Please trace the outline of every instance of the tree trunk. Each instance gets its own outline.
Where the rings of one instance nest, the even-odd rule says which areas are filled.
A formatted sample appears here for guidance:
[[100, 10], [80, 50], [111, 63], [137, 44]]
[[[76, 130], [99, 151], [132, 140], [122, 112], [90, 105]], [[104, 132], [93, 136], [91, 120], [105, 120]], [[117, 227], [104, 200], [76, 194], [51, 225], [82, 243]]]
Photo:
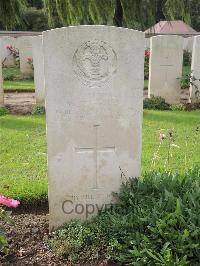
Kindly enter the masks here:
[[123, 9], [121, 3], [121, 1], [120, 0], [116, 0], [115, 8], [114, 19], [113, 17], [114, 25], [116, 25], [118, 27], [122, 27], [123, 25]]

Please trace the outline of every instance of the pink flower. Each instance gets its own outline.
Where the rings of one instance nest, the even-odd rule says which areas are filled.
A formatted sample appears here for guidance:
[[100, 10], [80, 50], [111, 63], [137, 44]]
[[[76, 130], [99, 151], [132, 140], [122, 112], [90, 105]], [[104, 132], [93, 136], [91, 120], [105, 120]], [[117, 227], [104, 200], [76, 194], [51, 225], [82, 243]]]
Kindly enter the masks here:
[[150, 51], [149, 50], [145, 50], [145, 57], [148, 57], [148, 59], [150, 55]]
[[33, 58], [32, 60], [32, 57], [28, 56], [30, 57], [27, 57], [27, 61], [30, 62], [32, 62]]
[[15, 200], [11, 198], [6, 197], [2, 195], [0, 195], [0, 204], [3, 204], [4, 206], [11, 207], [15, 208], [19, 206], [18, 205], [21, 203], [17, 200]]
[[12, 49], [12, 45], [6, 45], [6, 49]]

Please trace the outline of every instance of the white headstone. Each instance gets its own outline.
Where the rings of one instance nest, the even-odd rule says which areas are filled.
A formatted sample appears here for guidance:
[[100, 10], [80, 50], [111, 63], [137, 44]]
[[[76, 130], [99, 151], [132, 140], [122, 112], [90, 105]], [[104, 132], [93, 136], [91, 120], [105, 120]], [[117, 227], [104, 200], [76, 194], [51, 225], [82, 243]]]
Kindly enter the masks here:
[[20, 70], [23, 77], [28, 77], [32, 76], [33, 72], [33, 70], [30, 63], [28, 61], [29, 57], [31, 60], [32, 56], [32, 39], [33, 37], [26, 36], [22, 36], [17, 38], [17, 45], [19, 49], [20, 66]]
[[11, 51], [12, 48], [16, 48], [16, 39], [12, 37], [6, 36], [4, 36], [0, 38], [1, 54], [1, 62], [2, 62], [4, 66], [11, 66], [15, 65], [15, 58]]
[[192, 66], [191, 64], [192, 75], [196, 80], [193, 81], [194, 85], [195, 86], [190, 86], [190, 101], [195, 102], [200, 100], [199, 96], [200, 90], [200, 36], [196, 36], [194, 39], [193, 51], [192, 58]]
[[4, 97], [3, 84], [2, 69], [2, 64], [0, 64], [0, 107], [4, 106]]
[[36, 103], [41, 104], [43, 105], [45, 101], [45, 89], [44, 70], [44, 58], [43, 53], [42, 36], [32, 37], [33, 60], [34, 68], [34, 77], [35, 91]]
[[180, 80], [177, 78], [181, 78], [182, 74], [183, 54], [183, 37], [179, 36], [172, 36], [166, 35], [168, 36], [156, 36], [151, 38], [150, 56], [149, 69], [149, 80], [148, 95], [150, 98], [150, 95], [159, 96], [163, 97], [166, 101], [171, 104], [175, 104], [180, 102], [181, 91], [180, 86]]
[[189, 38], [184, 38], [184, 50], [189, 51], [187, 52], [192, 52], [193, 48], [194, 37], [187, 37]]
[[79, 26], [52, 30], [45, 32], [43, 38], [45, 70], [47, 122], [48, 146], [49, 205], [50, 217], [50, 229], [54, 228], [73, 218], [86, 219], [102, 208], [113, 202], [112, 191], [118, 191], [122, 181], [123, 175], [120, 170], [128, 177], [140, 177], [141, 161], [141, 151], [144, 73], [144, 33], [127, 29], [105, 26]]

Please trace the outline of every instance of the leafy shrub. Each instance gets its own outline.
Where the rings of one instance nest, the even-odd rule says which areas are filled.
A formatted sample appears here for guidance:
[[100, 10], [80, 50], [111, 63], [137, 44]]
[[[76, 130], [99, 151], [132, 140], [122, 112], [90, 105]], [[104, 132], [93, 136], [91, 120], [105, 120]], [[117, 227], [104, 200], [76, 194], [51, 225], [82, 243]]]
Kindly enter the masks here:
[[16, 65], [12, 66], [3, 67], [2, 72], [3, 70], [3, 79], [6, 80], [15, 81], [23, 79], [21, 77], [21, 75], [19, 66], [18, 62]]
[[37, 105], [39, 104], [35, 105], [32, 109], [32, 115], [41, 115], [45, 114], [45, 107], [41, 105]]
[[174, 104], [170, 106], [171, 110], [174, 111], [184, 111], [185, 110], [185, 106], [182, 104]]
[[4, 107], [0, 107], [0, 116], [3, 116], [9, 114], [9, 113], [8, 109]]
[[170, 109], [170, 105], [164, 101], [166, 100], [161, 97], [155, 96], [152, 95], [151, 98], [145, 98], [143, 102], [144, 109], [148, 109], [161, 110], [168, 110]]
[[64, 227], [56, 232], [49, 244], [53, 251], [60, 255], [65, 256], [68, 260], [85, 262], [92, 261], [95, 266], [94, 260], [100, 257], [108, 258], [122, 265], [175, 265], [179, 266], [188, 265], [194, 266], [199, 265], [200, 259], [200, 222], [199, 218], [200, 214], [200, 168], [195, 168], [184, 174], [160, 173], [153, 172], [146, 174], [142, 179], [130, 179], [122, 185], [120, 191], [116, 196], [118, 200], [116, 205], [112, 208], [101, 213], [90, 222], [73, 221], [66, 223]]
[[14, 81], [16, 77], [15, 76], [13, 73], [7, 73], [4, 77], [5, 82], [7, 80], [11, 81]]
[[184, 50], [183, 57], [183, 65], [186, 66], [191, 66], [192, 57], [192, 53], [186, 50]]
[[200, 102], [196, 102], [192, 103], [187, 103], [185, 106], [185, 110], [187, 111], [191, 111], [200, 109]]
[[190, 87], [191, 73], [186, 73], [182, 74], [181, 78], [177, 78], [181, 81], [180, 82], [181, 89], [188, 89]]
[[151, 51], [147, 50], [145, 52], [145, 56], [144, 71], [144, 79], [147, 80], [149, 79], [149, 62], [150, 52]]
[[11, 214], [11, 212], [9, 212], [3, 209], [1, 206], [2, 205], [9, 207], [16, 208], [21, 203], [17, 200], [15, 200], [11, 198], [6, 197], [0, 194], [0, 253], [8, 254], [8, 242], [6, 238], [5, 229], [5, 224], [13, 224], [13, 221], [10, 216]]

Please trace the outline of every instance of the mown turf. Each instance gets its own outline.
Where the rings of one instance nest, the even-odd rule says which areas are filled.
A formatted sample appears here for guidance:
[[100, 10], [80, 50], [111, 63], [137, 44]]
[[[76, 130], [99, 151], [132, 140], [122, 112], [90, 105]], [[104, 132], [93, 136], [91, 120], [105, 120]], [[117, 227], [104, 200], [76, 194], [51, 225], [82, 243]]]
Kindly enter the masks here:
[[12, 91], [10, 90], [17, 91], [34, 91], [34, 82], [31, 80], [24, 80], [20, 81], [4, 81], [3, 85], [4, 91]]
[[16, 116], [6, 115], [8, 116], [0, 117], [0, 193], [10, 196], [17, 197], [24, 200], [29, 200], [46, 197], [47, 193], [46, 154], [45, 121], [44, 117]]
[[[0, 118], [0, 192], [8, 196], [17, 197], [23, 200], [29, 200], [47, 197], [47, 166], [46, 151], [45, 116], [17, 116], [7, 115]], [[142, 162], [142, 170], [143, 172], [161, 168], [165, 170], [182, 171], [196, 164], [200, 164], [200, 131], [197, 130], [197, 126], [200, 130], [200, 111], [187, 112], [183, 111], [156, 111], [144, 110], [143, 135]], [[168, 135], [169, 130], [174, 137], [174, 142], [171, 142], [169, 150], [169, 140], [166, 139], [161, 142], [158, 134], [163, 133]], [[157, 158], [152, 162], [154, 157]]]

